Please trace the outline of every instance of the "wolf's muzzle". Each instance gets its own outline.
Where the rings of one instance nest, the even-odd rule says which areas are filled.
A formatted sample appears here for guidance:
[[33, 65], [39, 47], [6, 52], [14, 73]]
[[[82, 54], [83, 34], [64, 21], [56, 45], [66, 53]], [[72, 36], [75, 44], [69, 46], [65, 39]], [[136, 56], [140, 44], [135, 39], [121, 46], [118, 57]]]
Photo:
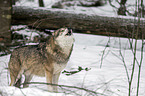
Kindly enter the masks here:
[[72, 29], [70, 28], [68, 28], [68, 32], [69, 33], [65, 34], [69, 36], [72, 35]]

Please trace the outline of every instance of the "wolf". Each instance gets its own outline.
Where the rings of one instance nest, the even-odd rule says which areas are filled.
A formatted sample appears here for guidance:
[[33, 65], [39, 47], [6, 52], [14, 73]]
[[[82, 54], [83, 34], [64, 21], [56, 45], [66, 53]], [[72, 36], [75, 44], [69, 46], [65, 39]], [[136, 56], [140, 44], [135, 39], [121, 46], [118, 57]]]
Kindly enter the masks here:
[[[8, 67], [10, 73], [10, 77], [11, 81], [10, 86], [13, 86], [20, 87], [22, 75], [26, 76], [23, 84], [24, 89], [25, 88], [29, 86], [28, 82], [29, 83], [34, 75], [40, 76], [42, 77], [46, 77], [46, 82], [49, 83], [54, 84], [58, 84], [58, 80], [61, 72], [65, 67], [66, 66], [70, 56], [72, 52], [74, 41], [74, 37], [71, 29], [67, 28], [60, 28], [53, 33], [53, 35], [49, 36], [48, 40], [47, 41], [43, 43], [39, 43], [38, 45], [30, 45], [21, 47], [14, 49], [11, 55]], [[48, 86], [48, 91], [55, 92], [57, 92], [57, 86], [49, 85]]]

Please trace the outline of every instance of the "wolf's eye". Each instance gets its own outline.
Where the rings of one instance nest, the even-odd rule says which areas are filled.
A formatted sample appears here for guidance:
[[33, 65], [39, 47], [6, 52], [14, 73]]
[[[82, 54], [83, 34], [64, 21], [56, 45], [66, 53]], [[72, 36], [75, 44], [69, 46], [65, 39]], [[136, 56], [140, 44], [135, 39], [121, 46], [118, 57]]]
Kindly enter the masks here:
[[58, 34], [61, 36], [63, 33], [63, 31], [61, 29]]
[[63, 32], [65, 30], [61, 30], [58, 32]]
[[65, 30], [63, 29], [59, 32], [63, 32]]

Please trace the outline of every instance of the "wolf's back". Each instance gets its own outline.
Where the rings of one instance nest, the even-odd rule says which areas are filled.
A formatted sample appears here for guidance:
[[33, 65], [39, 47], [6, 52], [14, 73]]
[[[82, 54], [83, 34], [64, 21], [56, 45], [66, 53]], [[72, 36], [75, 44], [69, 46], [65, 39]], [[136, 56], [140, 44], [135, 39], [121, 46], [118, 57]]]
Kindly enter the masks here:
[[14, 50], [12, 53], [9, 64], [9, 68], [10, 72], [12, 72], [14, 74], [16, 73], [17, 75], [20, 71], [24, 71], [27, 74], [32, 74], [40, 76], [44, 76], [45, 75], [43, 65], [47, 63], [47, 61], [43, 48], [40, 48], [36, 45], [32, 46], [28, 46], [22, 47], [15, 49]]

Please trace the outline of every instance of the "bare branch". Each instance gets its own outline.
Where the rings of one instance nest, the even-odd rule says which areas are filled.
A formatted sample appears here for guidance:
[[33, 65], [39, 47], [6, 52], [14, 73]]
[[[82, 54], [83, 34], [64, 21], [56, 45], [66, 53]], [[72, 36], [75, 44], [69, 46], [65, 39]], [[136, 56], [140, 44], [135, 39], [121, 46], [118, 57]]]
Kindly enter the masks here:
[[[93, 95], [95, 96], [99, 95], [108, 96], [102, 93], [99, 93], [91, 90], [79, 87], [74, 86], [62, 85], [54, 84], [41, 82], [28, 82], [24, 84], [39, 84], [49, 85], [63, 87], [72, 88], [82, 90], [88, 92]], [[24, 83], [21, 84], [23, 85]]]

